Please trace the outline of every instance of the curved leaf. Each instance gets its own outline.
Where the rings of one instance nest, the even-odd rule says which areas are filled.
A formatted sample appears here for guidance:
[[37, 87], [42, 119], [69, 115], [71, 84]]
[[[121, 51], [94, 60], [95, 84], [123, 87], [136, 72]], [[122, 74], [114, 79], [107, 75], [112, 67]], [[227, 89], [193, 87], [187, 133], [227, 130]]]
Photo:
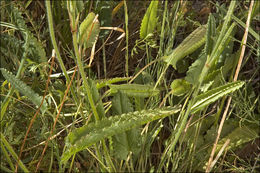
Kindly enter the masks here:
[[184, 40], [177, 48], [173, 50], [173, 51], [170, 55], [162, 57], [162, 58], [167, 64], [171, 64], [176, 70], [176, 65], [177, 61], [188, 55], [196, 50], [204, 44], [206, 39], [205, 40], [206, 26], [204, 25], [202, 25], [194, 31], [187, 37]]
[[95, 123], [91, 123], [75, 130], [70, 133], [69, 134], [66, 139], [66, 149], [62, 156], [62, 162], [66, 161], [74, 154], [86, 148], [107, 137], [113, 136], [113, 135], [121, 133], [125, 131], [152, 121], [169, 116], [180, 111], [180, 107], [164, 107], [166, 108], [151, 110], [146, 110], [133, 112], [116, 116], [108, 117], [110, 118], [105, 118]]
[[96, 80], [97, 86], [96, 85], [97, 89], [99, 89], [109, 85], [110, 84], [121, 82], [122, 82], [132, 79], [129, 77], [114, 77], [116, 78], [106, 79]]
[[192, 107], [192, 113], [194, 113], [198, 111], [204, 107], [208, 105], [217, 100], [223, 96], [228, 94], [238, 89], [244, 85], [244, 82], [242, 81], [235, 81], [237, 82], [232, 82], [214, 89], [208, 91], [196, 97], [196, 99], [195, 103]]
[[211, 14], [210, 13], [208, 20], [207, 27], [207, 31], [206, 42], [205, 47], [206, 55], [210, 55], [213, 49], [214, 44], [214, 40], [213, 39], [216, 33], [216, 24], [214, 16]]
[[[17, 78], [10, 72], [9, 72], [3, 68], [0, 69], [2, 73], [6, 80], [11, 83], [14, 87], [15, 88], [24, 95], [28, 97], [35, 105], [40, 106], [42, 100], [42, 96], [40, 96], [36, 93], [28, 86], [22, 81]], [[47, 110], [47, 104], [45, 100], [44, 99], [43, 105], [41, 107], [41, 111], [44, 112]]]

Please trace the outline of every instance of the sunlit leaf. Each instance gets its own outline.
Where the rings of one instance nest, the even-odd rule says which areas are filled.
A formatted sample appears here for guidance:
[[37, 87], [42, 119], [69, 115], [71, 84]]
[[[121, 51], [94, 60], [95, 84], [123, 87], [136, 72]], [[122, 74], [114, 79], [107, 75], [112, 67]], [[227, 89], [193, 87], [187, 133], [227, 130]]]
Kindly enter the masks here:
[[160, 1], [155, 0], [157, 1], [151, 1], [151, 2], [148, 9], [147, 10], [143, 19], [142, 22], [140, 30], [140, 38], [143, 39], [154, 31], [155, 28], [157, 23], [157, 14], [158, 2]]
[[186, 80], [182, 79], [178, 79], [174, 80], [171, 84], [172, 94], [178, 96], [180, 96], [188, 92], [191, 88], [191, 86]]

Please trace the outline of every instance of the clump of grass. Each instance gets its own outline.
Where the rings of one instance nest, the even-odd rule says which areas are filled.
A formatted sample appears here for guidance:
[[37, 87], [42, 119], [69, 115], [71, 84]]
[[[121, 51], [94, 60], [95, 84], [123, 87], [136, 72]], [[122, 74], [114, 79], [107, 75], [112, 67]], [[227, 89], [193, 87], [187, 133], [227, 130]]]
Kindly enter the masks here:
[[[260, 4], [251, 0], [251, 4], [239, 1], [202, 3], [187, 1], [125, 1], [120, 2], [114, 1], [87, 1], [41, 2], [25, 1], [25, 7], [19, 2], [1, 1], [1, 44], [1, 112], [1, 155], [6, 156], [1, 160], [0, 169], [5, 172], [32, 171], [66, 172], [99, 171], [114, 172], [160, 172], [231, 171], [256, 171], [259, 154], [247, 162], [241, 154], [244, 148], [259, 138], [257, 129], [259, 118], [259, 91], [259, 73], [258, 50], [259, 36], [256, 31], [256, 24], [259, 20], [256, 12]], [[246, 34], [243, 39], [239, 36], [244, 29]], [[257, 153], [257, 149], [251, 152]]]

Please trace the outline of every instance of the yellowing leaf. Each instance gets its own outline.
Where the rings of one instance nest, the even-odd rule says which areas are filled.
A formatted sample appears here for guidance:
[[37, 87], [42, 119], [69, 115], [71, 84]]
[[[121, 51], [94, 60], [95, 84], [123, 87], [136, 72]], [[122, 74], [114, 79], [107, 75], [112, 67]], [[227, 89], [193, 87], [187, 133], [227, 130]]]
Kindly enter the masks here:
[[88, 48], [92, 47], [95, 41], [99, 34], [100, 30], [100, 25], [98, 20], [96, 16], [92, 11], [91, 13], [89, 13], [85, 20], [80, 24], [79, 33], [78, 43], [81, 45], [85, 44], [84, 45], [84, 48]]

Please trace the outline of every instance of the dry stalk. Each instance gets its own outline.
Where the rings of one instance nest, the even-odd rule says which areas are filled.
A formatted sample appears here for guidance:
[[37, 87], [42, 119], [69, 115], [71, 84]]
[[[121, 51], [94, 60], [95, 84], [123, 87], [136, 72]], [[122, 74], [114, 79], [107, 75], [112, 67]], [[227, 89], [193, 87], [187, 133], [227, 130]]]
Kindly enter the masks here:
[[54, 122], [51, 132], [45, 144], [45, 146], [43, 150], [40, 158], [37, 164], [35, 172], [36, 173], [40, 165], [41, 161], [43, 158], [45, 152], [47, 148], [49, 140], [50, 140], [53, 134], [54, 129], [55, 129], [56, 124], [62, 109], [68, 93], [71, 85], [76, 73], [76, 69], [78, 68], [75, 68], [75, 69], [70, 82], [65, 92], [65, 94], [61, 103], [61, 105], [59, 109], [59, 111]]
[[[247, 39], [250, 22], [251, 14], [254, 2], [254, 0], [252, 0], [250, 4], [250, 7], [248, 12], [248, 16], [246, 24], [245, 33], [244, 32], [242, 47], [240, 56], [236, 70], [233, 80], [233, 81], [237, 81], [238, 76], [243, 59], [245, 51]], [[228, 99], [228, 101], [220, 123], [220, 125], [218, 129], [217, 135], [212, 151], [207, 165], [206, 172], [206, 173], [210, 172], [212, 167], [211, 166], [216, 149], [217, 144], [220, 137], [220, 136], [226, 117], [231, 101], [232, 97], [230, 96]]]
[[48, 77], [46, 84], [45, 91], [40, 105], [36, 112], [31, 120], [31, 121], [28, 128], [25, 136], [20, 150], [18, 159], [16, 163], [15, 173], [17, 173], [18, 169], [18, 164], [21, 158], [24, 146], [27, 139], [28, 135], [33, 123], [35, 120], [37, 115], [39, 114], [41, 106], [43, 105], [44, 100], [47, 93], [50, 80], [50, 76], [52, 72], [52, 70], [54, 63], [55, 55], [55, 51], [53, 48], [52, 54], [52, 58], [51, 56], [52, 60], [51, 65]]

